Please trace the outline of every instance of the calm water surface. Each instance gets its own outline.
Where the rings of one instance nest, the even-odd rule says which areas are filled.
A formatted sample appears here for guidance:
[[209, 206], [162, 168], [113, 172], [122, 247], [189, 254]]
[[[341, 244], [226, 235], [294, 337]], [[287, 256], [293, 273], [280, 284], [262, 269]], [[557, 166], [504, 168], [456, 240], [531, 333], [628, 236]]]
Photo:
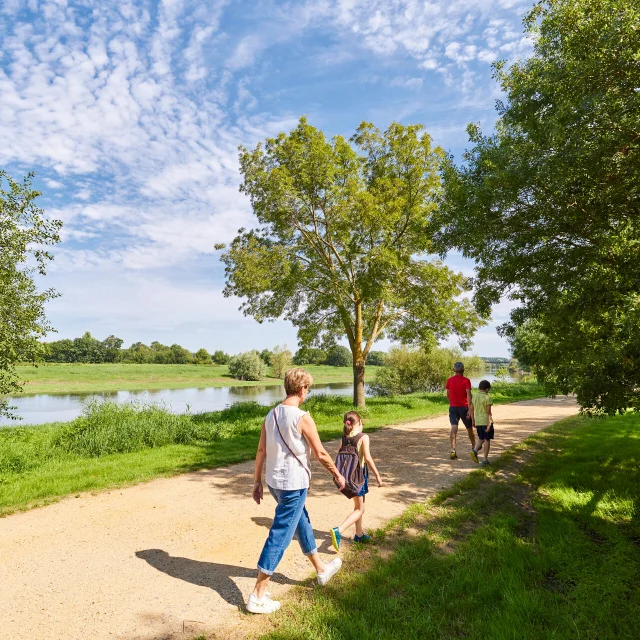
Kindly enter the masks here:
[[[87, 394], [43, 394], [18, 396], [10, 398], [10, 404], [17, 408], [13, 412], [23, 419], [19, 421], [0, 418], [0, 426], [19, 426], [72, 420], [80, 415], [83, 403], [90, 399], [111, 400], [120, 403], [134, 402], [163, 405], [176, 414], [188, 411], [194, 413], [221, 410], [237, 402], [253, 401], [267, 405], [275, 404], [286, 397], [282, 385], [273, 386], [235, 386], [215, 388], [200, 388], [170, 389], [146, 391], [124, 391]], [[353, 386], [347, 382], [314, 386], [310, 395], [326, 394], [351, 395]]]
[[[194, 413], [221, 410], [237, 402], [253, 401], [266, 405], [273, 405], [285, 398], [282, 385], [272, 386], [234, 386], [215, 388], [201, 388], [171, 389], [147, 391], [124, 391], [89, 394], [43, 394], [18, 396], [10, 398], [10, 404], [17, 408], [13, 412], [23, 419], [18, 421], [0, 418], [0, 427], [31, 425], [72, 420], [80, 415], [83, 403], [90, 399], [111, 400], [120, 403], [134, 402], [163, 405], [176, 414], [188, 411]], [[312, 388], [311, 395], [325, 394], [344, 395], [351, 396], [353, 387], [351, 383], [333, 383], [322, 385], [317, 385]], [[479, 377], [471, 379], [474, 388], [482, 378]], [[495, 376], [485, 374], [484, 379], [493, 380]]]

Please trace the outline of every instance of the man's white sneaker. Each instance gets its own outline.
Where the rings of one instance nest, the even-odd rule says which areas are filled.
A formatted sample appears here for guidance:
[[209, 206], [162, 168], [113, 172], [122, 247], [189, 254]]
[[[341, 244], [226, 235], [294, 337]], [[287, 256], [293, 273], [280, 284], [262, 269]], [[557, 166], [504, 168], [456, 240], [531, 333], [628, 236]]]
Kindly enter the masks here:
[[282, 603], [272, 600], [266, 593], [262, 598], [258, 598], [252, 593], [249, 597], [246, 608], [248, 612], [256, 614], [270, 614], [280, 609]]
[[342, 565], [342, 561], [340, 558], [336, 558], [329, 562], [326, 566], [325, 571], [317, 576], [318, 580], [318, 584], [322, 586], [326, 585], [329, 581], [340, 569]]

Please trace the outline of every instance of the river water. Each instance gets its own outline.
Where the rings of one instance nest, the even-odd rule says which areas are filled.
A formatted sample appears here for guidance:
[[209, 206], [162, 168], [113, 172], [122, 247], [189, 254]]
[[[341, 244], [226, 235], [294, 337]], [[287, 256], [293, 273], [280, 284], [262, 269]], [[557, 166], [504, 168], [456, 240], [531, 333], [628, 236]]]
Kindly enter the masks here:
[[[0, 418], [0, 427], [29, 425], [72, 420], [80, 415], [83, 403], [91, 399], [114, 401], [120, 403], [132, 402], [163, 405], [176, 414], [188, 411], [194, 413], [221, 410], [235, 403], [253, 401], [266, 405], [273, 405], [285, 398], [283, 385], [266, 385], [264, 386], [241, 386], [152, 390], [148, 391], [122, 391], [87, 394], [44, 394], [15, 396], [10, 398], [10, 405], [15, 407], [14, 413], [23, 419], [18, 421]], [[314, 386], [310, 395], [324, 394], [351, 395], [353, 386], [347, 382]]]
[[[9, 398], [10, 404], [15, 407], [13, 413], [23, 419], [16, 421], [0, 417], [0, 427], [34, 425], [52, 422], [70, 421], [81, 414], [83, 403], [91, 399], [110, 400], [120, 403], [134, 402], [148, 404], [158, 404], [166, 407], [174, 413], [183, 413], [187, 411], [194, 413], [221, 410], [238, 402], [254, 401], [264, 405], [273, 405], [285, 398], [284, 390], [280, 384], [260, 386], [234, 386], [214, 388], [200, 388], [170, 389], [147, 391], [123, 391], [86, 394], [41, 394], [16, 396]], [[333, 383], [322, 385], [317, 385], [312, 388], [311, 395], [325, 394], [344, 395], [351, 396], [353, 387], [351, 383]], [[474, 388], [482, 378], [479, 377], [470, 379]], [[486, 374], [483, 379], [494, 380], [495, 376]]]

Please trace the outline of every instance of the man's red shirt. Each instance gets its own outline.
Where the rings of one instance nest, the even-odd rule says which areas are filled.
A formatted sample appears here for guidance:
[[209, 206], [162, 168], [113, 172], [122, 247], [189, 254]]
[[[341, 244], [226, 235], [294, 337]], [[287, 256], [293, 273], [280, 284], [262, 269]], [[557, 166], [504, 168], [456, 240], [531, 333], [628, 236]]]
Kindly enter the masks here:
[[471, 389], [471, 381], [467, 378], [461, 375], [455, 375], [447, 379], [446, 388], [449, 392], [449, 396], [450, 406], [455, 407], [467, 407], [468, 405], [467, 390]]

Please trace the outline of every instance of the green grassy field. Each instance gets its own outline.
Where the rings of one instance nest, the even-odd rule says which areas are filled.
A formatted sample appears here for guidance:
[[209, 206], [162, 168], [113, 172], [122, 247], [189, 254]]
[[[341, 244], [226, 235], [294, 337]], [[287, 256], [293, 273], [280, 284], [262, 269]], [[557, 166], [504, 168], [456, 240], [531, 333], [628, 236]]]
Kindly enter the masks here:
[[262, 637], [270, 640], [301, 639], [361, 640], [396, 639], [568, 639], [593, 640], [637, 638], [640, 625], [640, 414], [628, 414], [604, 419], [568, 418], [541, 432], [502, 457], [490, 470], [480, 470], [428, 502], [410, 507], [403, 516], [375, 535], [372, 545], [351, 549], [342, 571], [327, 588], [299, 589], [269, 621], [271, 629]]
[[[223, 411], [192, 415], [173, 415], [161, 408], [106, 404], [101, 407], [90, 408], [85, 415], [69, 423], [57, 423], [33, 427], [16, 427], [0, 429], [0, 515], [40, 505], [73, 493], [123, 486], [162, 476], [167, 476], [201, 468], [210, 468], [250, 459], [255, 455], [261, 423], [269, 408], [253, 403], [239, 403]], [[424, 394], [391, 398], [372, 398], [363, 412], [367, 430], [445, 413], [448, 404], [442, 394]], [[314, 415], [322, 440], [338, 437], [342, 431], [342, 414], [353, 407], [350, 398], [335, 396], [312, 397], [304, 406]], [[501, 403], [538, 397], [543, 394], [537, 384], [495, 384], [492, 389], [494, 400]]]
[[[257, 382], [245, 382], [236, 380], [229, 375], [227, 365], [103, 364], [40, 364], [36, 367], [24, 365], [17, 367], [18, 376], [25, 381], [24, 393], [91, 393], [109, 391], [127, 390], [131, 391], [146, 390], [236, 386], [277, 385], [282, 384], [282, 379], [267, 377]], [[304, 368], [310, 372], [317, 384], [352, 382], [352, 370], [348, 367], [335, 367], [319, 365], [309, 365]], [[370, 379], [379, 367], [367, 367], [367, 375]]]

